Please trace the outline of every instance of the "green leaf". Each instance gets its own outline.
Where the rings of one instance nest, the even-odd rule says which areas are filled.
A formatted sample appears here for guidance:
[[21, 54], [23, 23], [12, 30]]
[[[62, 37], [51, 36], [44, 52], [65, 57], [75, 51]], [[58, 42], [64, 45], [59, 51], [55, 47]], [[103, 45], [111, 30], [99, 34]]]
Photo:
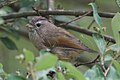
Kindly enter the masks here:
[[94, 35], [93, 33], [93, 38], [96, 43], [98, 48], [99, 48], [99, 50], [103, 55], [105, 53], [106, 45], [106, 43], [102, 35], [95, 33]]
[[37, 59], [37, 63], [35, 65], [35, 69], [38, 71], [50, 68], [55, 66], [57, 62], [58, 59], [57, 56], [54, 55], [50, 53], [45, 53], [47, 54], [43, 54]]
[[67, 68], [68, 72], [69, 71], [66, 75], [70, 77], [68, 78], [72, 78], [76, 80], [86, 80], [83, 74], [75, 67], [71, 64], [67, 62], [61, 61], [58, 63], [63, 67]]
[[112, 25], [112, 29], [115, 40], [117, 45], [120, 46], [120, 35], [119, 31], [120, 29], [120, 13], [118, 11], [115, 16], [113, 18], [111, 23]]
[[25, 55], [25, 61], [28, 63], [34, 61], [34, 56], [33, 52], [30, 51], [26, 49], [23, 49], [23, 51]]
[[110, 46], [106, 49], [116, 51], [120, 51], [120, 46], [116, 45], [118, 44], [114, 44]]
[[116, 0], [116, 2], [119, 8], [120, 8], [120, 0]]
[[116, 69], [116, 70], [119, 74], [120, 76], [120, 65], [118, 61], [114, 60], [112, 61]]
[[0, 62], [0, 75], [4, 74], [3, 66]]
[[64, 76], [61, 72], [56, 72], [58, 79], [59, 80], [66, 80]]
[[3, 66], [0, 62], [0, 69], [4, 67]]
[[101, 65], [96, 65], [92, 67], [93, 68], [88, 70], [85, 72], [85, 76], [89, 79], [87, 80], [106, 80], [104, 76], [103, 71], [100, 66]]
[[15, 19], [14, 25], [13, 25], [15, 29], [17, 27], [16, 31], [17, 30], [19, 30], [19, 27], [23, 27], [26, 26], [27, 22], [28, 24], [28, 20], [25, 18], [18, 18], [20, 19]]
[[6, 16], [7, 14], [7, 12], [5, 10], [1, 9], [0, 10], [0, 16]]
[[8, 13], [12, 13], [13, 11], [13, 9], [12, 8], [8, 6], [4, 6], [4, 8], [3, 6], [1, 10], [3, 10], [7, 12]]
[[114, 57], [109, 54], [108, 54], [104, 56], [104, 60], [105, 62], [110, 61], [113, 59], [113, 58]]
[[4, 21], [0, 16], [0, 25], [4, 23]]
[[91, 5], [93, 9], [93, 14], [95, 21], [98, 25], [101, 30], [102, 30], [102, 21], [100, 16], [98, 15], [97, 6], [95, 3], [89, 3], [89, 5]]
[[[111, 65], [108, 73], [106, 77], [106, 80], [119, 80], [120, 79], [120, 75], [118, 74], [117, 69], [116, 69], [112, 66]], [[120, 70], [119, 69], [119, 71], [120, 71]]]
[[16, 39], [19, 40], [20, 39], [20, 35], [18, 31], [19, 30], [14, 29], [16, 28], [11, 27], [7, 29], [9, 30], [11, 35]]
[[3, 24], [0, 28], [3, 30], [8, 34], [12, 35], [14, 38], [19, 39], [19, 35], [20, 36], [18, 32], [15, 28], [11, 27], [9, 27], [9, 26], [4, 24], [4, 26]]
[[[61, 22], [68, 22], [72, 20], [73, 19], [68, 16], [55, 16], [55, 19]], [[75, 21], [73, 22], [68, 24], [74, 26], [78, 26]]]
[[16, 45], [10, 38], [6, 37], [0, 37], [0, 39], [7, 48], [11, 50], [17, 50], [18, 49]]
[[21, 76], [15, 75], [16, 74], [12, 74], [8, 75], [8, 76], [6, 80], [27, 80]]
[[23, 7], [30, 7], [28, 8], [32, 7], [35, 1], [33, 0], [20, 0], [20, 6]]

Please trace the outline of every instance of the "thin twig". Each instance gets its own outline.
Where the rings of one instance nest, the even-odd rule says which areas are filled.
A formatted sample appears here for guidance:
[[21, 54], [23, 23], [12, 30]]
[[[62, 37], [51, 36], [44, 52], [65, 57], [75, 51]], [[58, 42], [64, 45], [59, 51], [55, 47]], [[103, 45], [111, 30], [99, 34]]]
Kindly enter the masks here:
[[[47, 0], [48, 6], [48, 11], [53, 11], [54, 9], [54, 0]], [[51, 23], [55, 23], [54, 22], [52, 15], [49, 15], [49, 20]]]
[[93, 0], [90, 2], [95, 3], [96, 0]]
[[80, 19], [93, 12], [91, 11], [86, 12], [88, 13], [83, 14], [83, 15], [76, 18], [68, 22], [63, 23], [58, 26], [68, 25], [70, 23]]
[[[112, 61], [111, 59], [109, 66], [108, 64], [108, 68], [105, 70], [104, 75], [105, 76], [107, 76], [108, 72], [109, 72], [110, 68], [112, 65]], [[118, 54], [112, 59], [115, 60], [119, 57], [120, 57], [120, 54]]]
[[2, 8], [2, 7], [10, 5], [15, 3], [19, 0], [14, 0], [16, 1], [4, 2], [0, 4], [0, 8]]
[[100, 62], [98, 61], [97, 61], [100, 56], [99, 54], [93, 61], [88, 62], [84, 63], [78, 63], [73, 65], [76, 67], [83, 65], [94, 64], [92, 63]]
[[35, 72], [33, 67], [33, 63], [29, 63], [28, 66], [30, 74], [31, 74], [32, 80], [36, 80]]
[[88, 29], [90, 29], [92, 25], [95, 21], [96, 20], [92, 20], [92, 21], [87, 28]]
[[31, 8], [40, 16], [40, 14], [38, 10], [34, 7]]
[[102, 54], [100, 62], [101, 66], [101, 67], [103, 70], [104, 73], [106, 70], [104, 63], [104, 58]]

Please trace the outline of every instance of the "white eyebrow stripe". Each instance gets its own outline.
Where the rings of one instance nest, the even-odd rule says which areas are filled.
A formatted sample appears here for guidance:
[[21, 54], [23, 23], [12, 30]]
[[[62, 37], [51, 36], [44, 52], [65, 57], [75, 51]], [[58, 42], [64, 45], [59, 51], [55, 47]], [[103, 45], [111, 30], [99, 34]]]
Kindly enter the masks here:
[[42, 23], [42, 21], [38, 21], [37, 23], [36, 21], [36, 25], [38, 23]]

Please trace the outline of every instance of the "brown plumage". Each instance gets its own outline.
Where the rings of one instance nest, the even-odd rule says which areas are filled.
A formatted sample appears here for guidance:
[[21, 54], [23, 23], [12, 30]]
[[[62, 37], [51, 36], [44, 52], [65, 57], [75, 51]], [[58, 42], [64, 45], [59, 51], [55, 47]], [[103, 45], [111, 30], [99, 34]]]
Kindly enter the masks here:
[[62, 28], [58, 27], [51, 23], [45, 18], [40, 16], [35, 16], [35, 18], [34, 16], [27, 26], [29, 31], [29, 37], [30, 39], [39, 50], [48, 48], [51, 49], [52, 53], [55, 53], [60, 59], [71, 60], [72, 58], [75, 59], [73, 58], [78, 57], [81, 51], [94, 52], [94, 51], [83, 44], [79, 39], [75, 37], [67, 31]]

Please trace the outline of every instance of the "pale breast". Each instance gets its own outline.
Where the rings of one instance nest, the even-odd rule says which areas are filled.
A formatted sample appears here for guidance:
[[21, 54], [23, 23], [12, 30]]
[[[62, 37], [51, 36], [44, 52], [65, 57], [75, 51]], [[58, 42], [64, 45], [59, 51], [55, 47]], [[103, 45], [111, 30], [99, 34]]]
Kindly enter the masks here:
[[43, 44], [44, 40], [38, 35], [36, 31], [32, 32], [29, 32], [29, 37], [32, 42], [39, 50], [44, 49], [47, 47]]

